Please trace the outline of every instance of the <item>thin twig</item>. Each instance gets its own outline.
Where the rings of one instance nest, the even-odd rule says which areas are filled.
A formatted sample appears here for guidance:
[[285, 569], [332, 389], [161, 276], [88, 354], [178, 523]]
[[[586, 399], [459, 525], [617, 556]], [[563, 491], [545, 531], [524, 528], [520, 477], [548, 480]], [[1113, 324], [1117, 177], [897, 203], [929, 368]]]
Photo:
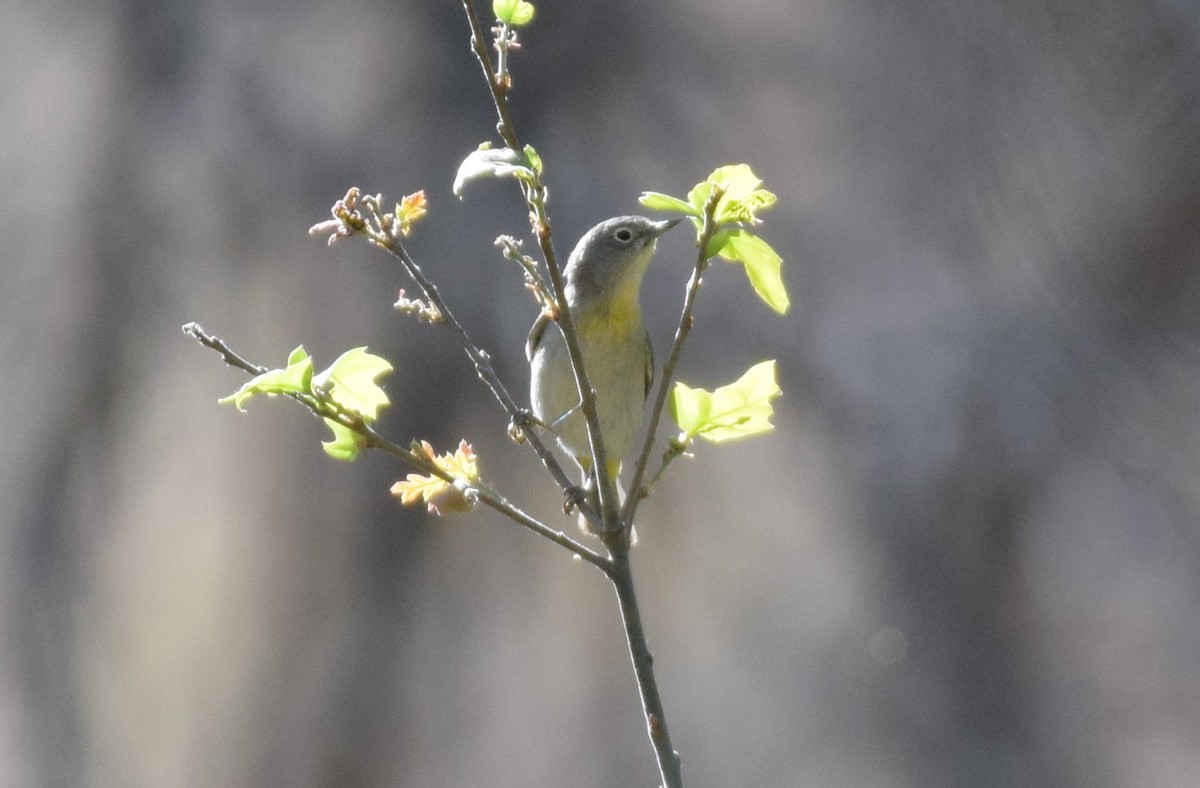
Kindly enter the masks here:
[[[611, 561], [606, 571], [615, 588], [650, 736], [665, 788], [682, 788], [678, 756], [673, 750], [636, 599], [629, 559], [632, 508], [620, 513], [614, 480], [609, 472], [596, 404], [596, 394], [588, 379], [573, 320], [567, 305], [564, 283], [551, 240], [551, 230], [545, 208], [545, 191], [539, 177], [524, 190], [534, 231], [545, 259], [558, 309], [558, 322], [564, 336], [579, 393], [590, 445], [600, 500], [601, 520], [599, 532], [610, 553]], [[483, 32], [471, 0], [463, 0], [472, 32], [472, 42], [490, 87], [499, 117], [499, 133], [511, 149], [520, 150], [505, 97], [506, 86], [499, 85], [483, 40]], [[702, 243], [701, 255], [708, 244]]]
[[[548, 526], [514, 505], [505, 497], [492, 489], [471, 484], [470, 488], [477, 499], [520, 525], [561, 546], [608, 574], [611, 570], [611, 562], [609, 558], [596, 552], [562, 532]], [[427, 473], [431, 473], [453, 484], [457, 479], [434, 463], [426, 461], [421, 456], [385, 438], [368, 425], [363, 425], [364, 429], [360, 433], [367, 441], [367, 445], [394, 455]]]
[[685, 343], [694, 322], [693, 314], [697, 297], [709, 261], [708, 246], [716, 229], [715, 213], [717, 205], [725, 190], [719, 186], [715, 186], [704, 205], [702, 226], [698, 241], [697, 258], [686, 289], [684, 302], [671, 351], [663, 369], [642, 447], [635, 466], [628, 497], [621, 516], [623, 522], [632, 522], [638, 505], [644, 496], [643, 481], [650, 455], [654, 447], [656, 433], [670, 388], [671, 383]]
[[672, 461], [687, 452], [687, 444], [673, 438], [669, 442], [668, 447], [664, 452], [659, 466], [649, 480], [642, 485], [641, 497], [647, 497], [657, 485]]
[[[294, 392], [285, 395], [307, 407], [316, 416], [334, 421], [351, 430], [364, 439], [364, 445], [391, 454], [421, 472], [436, 476], [451, 484], [463, 481], [423, 455], [399, 445], [383, 436], [356, 414], [337, 408], [328, 401], [309, 394]], [[611, 560], [566, 535], [546, 525], [514, 505], [503, 496], [489, 488], [468, 483], [468, 490], [478, 500], [522, 526], [563, 547], [592, 564], [608, 575], [611, 571]], [[196, 321], [183, 325], [183, 331], [205, 346], [218, 352], [227, 363], [254, 375], [268, 371], [266, 367], [255, 365], [236, 353], [222, 339], [207, 333]]]
[[[472, 341], [462, 324], [456, 319], [435, 285], [426, 275], [394, 234], [388, 233], [387, 237], [375, 242], [397, 258], [428, 300], [437, 308], [441, 315], [441, 322], [457, 336], [463, 349], [470, 359], [479, 377], [487, 386], [532, 447], [562, 490], [569, 490], [573, 484], [551, 451], [532, 429], [517, 423], [527, 414], [516, 403], [495, 371], [489, 354]], [[585, 501], [577, 504], [584, 516], [595, 516]]]
[[639, 687], [648, 734], [654, 749], [664, 788], [682, 788], [680, 756], [672, 746], [663, 705], [653, 670], [653, 657], [648, 646], [639, 611], [630, 562], [630, 548], [627, 540], [612, 547], [612, 570], [608, 573], [617, 594], [631, 659]]
[[[464, 327], [455, 317], [434, 283], [428, 278], [403, 245], [400, 237], [406, 233], [391, 214], [385, 214], [380, 204], [380, 196], [363, 196], [357, 187], [353, 187], [332, 208], [333, 219], [313, 226], [309, 231], [313, 235], [331, 233], [330, 242], [353, 235], [363, 234], [368, 240], [396, 257], [430, 304], [418, 309], [432, 316], [424, 318], [448, 328], [456, 335], [480, 378], [488, 387], [509, 416], [511, 428], [528, 441], [562, 490], [569, 491], [573, 485], [553, 454], [529, 427], [531, 414], [517, 406], [493, 368], [489, 354], [471, 340]], [[571, 499], [571, 503], [586, 517], [595, 520], [596, 514], [586, 502]]]
[[[596, 393], [589, 380], [573, 319], [567, 304], [565, 286], [553, 247], [551, 228], [545, 210], [545, 189], [539, 180], [524, 191], [531, 211], [533, 230], [546, 262], [554, 294], [559, 306], [556, 318], [564, 337], [581, 401], [580, 408], [584, 418], [590, 445], [600, 501], [599, 531], [602, 535], [620, 528], [615, 481], [609, 472], [606, 451], [600, 429]], [[506, 87], [498, 80], [484, 38], [484, 33], [472, 0], [463, 0], [472, 35], [472, 48], [483, 69], [499, 118], [497, 131], [511, 150], [522, 150], [512, 120], [507, 101]]]
[[546, 261], [555, 297], [559, 305], [557, 321], [564, 338], [580, 398], [580, 408], [584, 418], [593, 460], [593, 471], [596, 475], [600, 506], [599, 534], [603, 535], [622, 529], [616, 516], [619, 512], [618, 498], [614, 479], [609, 471], [607, 453], [599, 423], [597, 393], [591, 384], [584, 364], [583, 355], [573, 317], [567, 305], [564, 281], [550, 239], [551, 235], [549, 221], [541, 217], [535, 232]]
[[472, 34], [471, 43], [474, 52], [484, 70], [499, 118], [497, 130], [509, 148], [513, 150], [520, 150], [505, 95], [506, 88], [498, 81], [484, 38], [483, 29], [471, 0], [463, 0]]
[[182, 325], [182, 331], [205, 346], [218, 352], [222, 357], [226, 364], [243, 370], [253, 375], [259, 375], [269, 370], [265, 367], [260, 367], [253, 364], [236, 353], [221, 339], [205, 332], [204, 328], [197, 322], [193, 321]]

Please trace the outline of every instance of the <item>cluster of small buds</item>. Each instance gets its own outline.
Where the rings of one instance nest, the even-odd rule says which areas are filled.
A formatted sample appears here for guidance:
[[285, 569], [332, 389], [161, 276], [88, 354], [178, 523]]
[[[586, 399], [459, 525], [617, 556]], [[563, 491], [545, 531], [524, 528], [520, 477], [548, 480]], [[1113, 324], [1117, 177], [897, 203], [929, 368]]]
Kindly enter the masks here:
[[742, 199], [732, 201], [722, 209], [724, 221], [745, 223], [754, 226], [762, 224], [762, 220], [757, 215], [758, 211], [770, 209], [776, 203], [776, 196], [772, 193], [763, 189], [756, 189]]
[[553, 316], [554, 311], [553, 307], [554, 299], [545, 281], [538, 271], [538, 264], [533, 258], [521, 252], [522, 241], [508, 235], [501, 235], [495, 240], [495, 245], [501, 249], [505, 258], [515, 262], [523, 268], [525, 287], [531, 292], [534, 298], [544, 311]]
[[406, 237], [411, 234], [412, 225], [424, 217], [427, 212], [427, 203], [423, 190], [403, 197], [401, 202], [396, 204], [393, 212], [384, 212], [382, 205], [382, 195], [369, 195], [362, 198], [362, 202], [370, 212], [373, 222], [373, 240], [387, 248], [400, 237]]
[[391, 229], [394, 217], [390, 214], [385, 214], [381, 206], [382, 194], [362, 196], [362, 203], [370, 214], [371, 222], [369, 235], [378, 243]]
[[358, 210], [360, 191], [357, 187], [351, 187], [343, 198], [333, 204], [331, 211], [334, 218], [316, 224], [309, 228], [308, 233], [312, 236], [329, 235], [327, 243], [331, 246], [338, 241], [363, 231], [367, 225], [366, 220]]
[[384, 212], [381, 206], [382, 195], [362, 195], [359, 187], [351, 187], [343, 198], [335, 202], [331, 210], [333, 218], [309, 227], [309, 234], [313, 236], [328, 235], [329, 245], [356, 234], [364, 234], [380, 246], [389, 247], [400, 237], [407, 237], [411, 232], [413, 225], [427, 214], [427, 203], [423, 190], [407, 195], [395, 207], [394, 212]]
[[502, 50], [517, 51], [521, 50], [521, 45], [517, 38], [517, 31], [514, 27], [499, 21], [490, 29], [494, 36], [494, 46], [499, 54]]
[[497, 60], [495, 82], [498, 88], [503, 92], [512, 88], [512, 77], [507, 64], [509, 53], [521, 50], [521, 45], [517, 37], [517, 30], [504, 23], [498, 22], [491, 30], [494, 38], [494, 47], [497, 53]]
[[410, 315], [431, 324], [442, 323], [443, 315], [436, 305], [417, 299], [411, 299], [406, 296], [405, 290], [400, 289], [398, 299], [393, 305], [396, 310], [404, 314]]

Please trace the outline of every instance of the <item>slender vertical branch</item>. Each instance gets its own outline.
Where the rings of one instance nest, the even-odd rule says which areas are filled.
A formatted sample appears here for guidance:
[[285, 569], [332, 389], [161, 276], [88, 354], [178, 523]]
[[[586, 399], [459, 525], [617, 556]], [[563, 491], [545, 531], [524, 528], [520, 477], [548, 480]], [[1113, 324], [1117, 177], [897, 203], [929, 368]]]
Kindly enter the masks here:
[[[596, 475], [601, 509], [599, 530], [602, 534], [619, 529], [618, 507], [615, 481], [609, 472], [606, 451], [600, 429], [596, 393], [589, 380], [573, 319], [567, 306], [564, 282], [553, 247], [551, 228], [545, 209], [545, 188], [539, 181], [525, 189], [525, 196], [530, 208], [533, 230], [546, 262], [554, 294], [559, 308], [556, 319], [564, 337], [581, 402], [580, 407], [584, 417]], [[522, 151], [507, 102], [507, 83], [499, 80], [488, 52], [483, 29], [472, 0], [462, 0], [472, 33], [472, 48], [484, 72], [499, 118], [497, 131], [511, 150]]]
[[464, 0], [464, 6], [472, 33], [471, 44], [474, 52], [484, 70], [485, 74], [499, 118], [497, 130], [509, 148], [516, 150], [520, 149], [505, 96], [507, 88], [505, 84], [498, 80], [485, 40], [483, 29], [473, 4], [472, 0]]
[[[609, 472], [596, 403], [596, 394], [588, 379], [573, 319], [567, 306], [565, 287], [551, 239], [551, 228], [545, 211], [545, 190], [539, 180], [525, 187], [526, 200], [530, 207], [533, 229], [546, 262], [551, 284], [558, 307], [557, 319], [567, 346], [586, 424], [600, 499], [601, 516], [600, 533], [610, 553], [610, 563], [605, 570], [615, 588], [650, 736], [665, 788], [682, 788], [679, 758], [672, 746], [637, 603], [629, 557], [632, 508], [620, 513], [614, 480]], [[506, 100], [507, 83], [498, 80], [484, 41], [483, 30], [471, 0], [463, 1], [472, 32], [472, 45], [486, 76], [499, 117], [498, 132], [511, 149], [520, 150]], [[670, 370], [674, 368], [681, 340], [677, 339]], [[701, 258], [712, 231], [710, 227], [701, 247]], [[711, 225], [715, 199], [708, 211], [707, 225]], [[702, 264], [698, 265], [694, 288], [698, 287]], [[643, 457], [640, 470], [644, 475], [645, 461]]]
[[547, 219], [540, 218], [535, 232], [546, 260], [552, 287], [559, 307], [557, 321], [564, 337], [576, 384], [580, 397], [580, 407], [583, 414], [593, 460], [593, 471], [596, 475], [600, 506], [599, 533], [606, 534], [619, 528], [616, 518], [619, 506], [614, 479], [609, 472], [607, 454], [599, 424], [597, 395], [589, 380], [573, 317], [567, 305], [564, 281], [552, 247], [550, 226]]
[[664, 709], [653, 670], [653, 657], [649, 649], [642, 623], [633, 582], [628, 540], [623, 540], [610, 548], [612, 555], [612, 567], [608, 574], [616, 590], [630, 654], [641, 697], [648, 735], [655, 753], [664, 788], [682, 788], [681, 767], [680, 759], [671, 742]]
[[636, 462], [631, 482], [630, 493], [621, 515], [623, 521], [632, 523], [639, 501], [644, 497], [643, 482], [649, 458], [654, 446], [656, 433], [670, 388], [671, 383], [685, 343], [692, 327], [695, 304], [704, 273], [709, 263], [708, 247], [716, 228], [715, 213], [717, 205], [724, 193], [723, 188], [716, 186], [704, 204], [703, 222], [699, 236], [697, 258], [685, 294], [685, 299], [672, 348], [664, 367], [651, 411], [650, 420], [643, 443]]

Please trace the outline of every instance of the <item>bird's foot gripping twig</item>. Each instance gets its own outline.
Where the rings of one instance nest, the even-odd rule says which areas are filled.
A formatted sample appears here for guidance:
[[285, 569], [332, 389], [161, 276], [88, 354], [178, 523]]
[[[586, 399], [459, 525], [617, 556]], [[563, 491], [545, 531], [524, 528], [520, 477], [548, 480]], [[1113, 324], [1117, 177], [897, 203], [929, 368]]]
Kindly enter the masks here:
[[531, 428], [547, 426], [540, 419], [536, 418], [530, 410], [522, 408], [514, 411], [508, 426], [508, 434], [511, 440], [519, 444], [524, 443]]
[[565, 491], [565, 495], [563, 507], [564, 514], [570, 514], [582, 505], [588, 502], [589, 496], [589, 491], [583, 487], [575, 485], [571, 485]]

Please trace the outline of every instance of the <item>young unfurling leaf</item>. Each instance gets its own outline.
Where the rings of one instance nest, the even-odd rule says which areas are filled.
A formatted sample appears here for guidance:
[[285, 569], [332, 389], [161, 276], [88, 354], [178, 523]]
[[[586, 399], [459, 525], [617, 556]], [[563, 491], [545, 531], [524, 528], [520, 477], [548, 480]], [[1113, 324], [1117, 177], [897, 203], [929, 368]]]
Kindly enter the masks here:
[[732, 229], [718, 231], [712, 238], [707, 252], [711, 255], [717, 255], [730, 261], [742, 263], [749, 279], [759, 297], [779, 314], [785, 314], [791, 304], [781, 277], [782, 259], [766, 241], [746, 230]]
[[332, 431], [334, 436], [332, 440], [322, 442], [322, 447], [326, 454], [334, 459], [348, 462], [356, 459], [365, 446], [365, 442], [361, 435], [339, 423], [325, 417], [324, 422]]
[[406, 480], [396, 482], [391, 489], [391, 493], [399, 498], [405, 506], [424, 500], [430, 512], [439, 515], [470, 511], [474, 507], [476, 500], [471, 491], [473, 485], [479, 481], [479, 476], [476, 456], [470, 444], [463, 439], [454, 453], [437, 456], [429, 442], [421, 441], [419, 450], [414, 444], [414, 448], [455, 479], [453, 483], [433, 474], [426, 475], [411, 473], [407, 475]]
[[345, 352], [328, 368], [312, 378], [313, 388], [326, 393], [333, 402], [342, 408], [358, 415], [367, 421], [376, 420], [380, 409], [389, 403], [387, 395], [374, 380], [394, 369], [385, 359], [366, 352], [366, 347], [360, 347]]
[[712, 172], [703, 184], [699, 184], [689, 194], [692, 204], [702, 210], [713, 187], [721, 187], [723, 193], [717, 204], [714, 216], [718, 225], [734, 223], [760, 224], [757, 213], [774, 205], [776, 198], [774, 194], [760, 187], [762, 182], [746, 164], [725, 165]]
[[493, 0], [493, 12], [498, 20], [502, 23], [516, 27], [523, 26], [531, 22], [535, 14], [535, 7], [526, 0]]
[[678, 381], [672, 392], [670, 407], [673, 418], [682, 431], [678, 441], [685, 443], [698, 436], [716, 443], [760, 434], [774, 430], [770, 421], [773, 411], [770, 401], [782, 393], [775, 380], [775, 361], [770, 359], [753, 366], [735, 382], [718, 388], [711, 392], [701, 389], [693, 389]]
[[427, 201], [424, 191], [420, 191], [404, 196], [395, 208], [393, 233], [405, 236], [411, 234], [412, 225], [424, 218], [427, 212]]
[[464, 159], [460, 165], [452, 189], [454, 195], [462, 199], [465, 183], [487, 177], [505, 177], [512, 176], [520, 178], [532, 179], [536, 177], [535, 166], [540, 166], [540, 157], [536, 165], [530, 161], [526, 154], [509, 148], [493, 148], [487, 143], [483, 144]]
[[704, 181], [690, 189], [686, 200], [655, 192], [644, 192], [639, 199], [641, 203], [652, 210], [681, 213], [690, 218], [696, 228], [698, 241], [703, 227], [704, 208], [715, 188], [722, 190], [712, 215], [718, 230], [712, 236], [706, 251], [707, 256], [719, 255], [727, 260], [742, 263], [749, 279], [759, 297], [778, 313], [783, 315], [791, 304], [781, 277], [782, 259], [766, 241], [744, 229], [748, 225], [761, 224], [758, 213], [773, 207], [777, 196], [761, 187], [762, 182], [745, 163], [716, 168]]
[[[270, 370], [256, 376], [230, 395], [217, 401], [222, 404], [231, 403], [241, 411], [246, 401], [258, 394], [269, 396], [291, 395], [323, 414], [337, 409], [354, 414], [369, 422], [377, 418], [379, 409], [388, 403], [388, 397], [375, 382], [376, 378], [392, 369], [390, 363], [359, 348], [347, 351], [327, 369], [317, 375], [313, 374], [313, 360], [301, 345], [290, 353], [286, 368]], [[338, 421], [325, 417], [325, 422], [334, 434], [333, 440], [323, 442], [324, 451], [333, 458], [347, 461], [355, 459], [365, 445], [361, 435]]]
[[244, 403], [256, 395], [276, 396], [282, 394], [310, 393], [313, 374], [313, 362], [302, 346], [298, 346], [289, 356], [287, 366], [282, 369], [274, 369], [260, 374], [248, 381], [232, 394], [218, 400], [219, 404], [232, 403], [240, 411], [244, 411]]
[[697, 218], [702, 216], [702, 209], [697, 209], [688, 202], [679, 198], [656, 192], [643, 192], [639, 199], [641, 204], [651, 210], [675, 213], [680, 213]]

